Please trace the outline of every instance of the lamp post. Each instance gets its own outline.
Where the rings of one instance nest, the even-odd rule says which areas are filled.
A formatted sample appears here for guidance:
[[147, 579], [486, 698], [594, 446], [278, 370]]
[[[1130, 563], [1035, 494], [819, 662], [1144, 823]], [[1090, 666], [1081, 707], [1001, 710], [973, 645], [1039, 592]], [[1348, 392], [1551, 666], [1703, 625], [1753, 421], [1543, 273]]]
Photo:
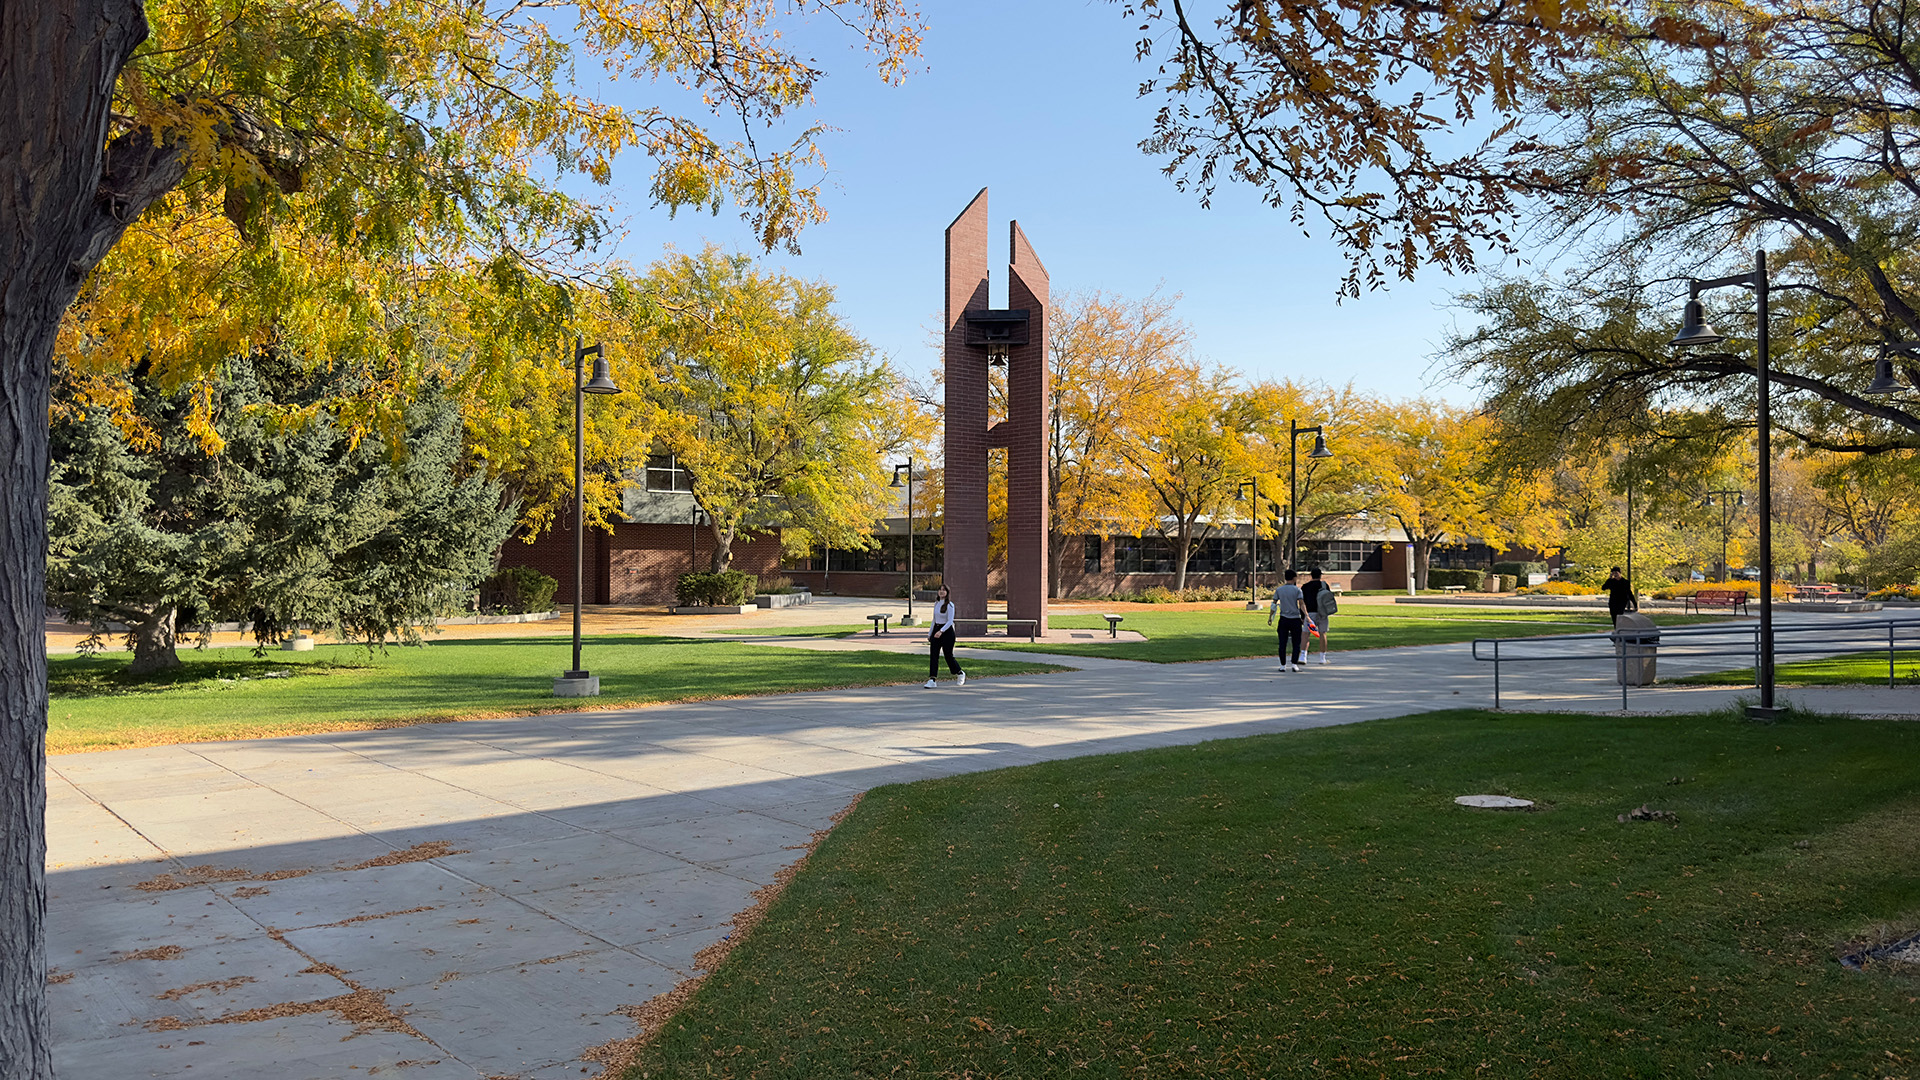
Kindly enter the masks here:
[[1756, 305], [1756, 327], [1755, 367], [1758, 384], [1757, 408], [1759, 545], [1761, 566], [1758, 677], [1760, 703], [1747, 711], [1751, 718], [1773, 720], [1781, 713], [1775, 704], [1775, 667], [1772, 600], [1773, 567], [1771, 535], [1771, 446], [1768, 272], [1765, 250], [1756, 250], [1753, 272], [1707, 280], [1689, 279], [1689, 299], [1684, 310], [1682, 330], [1671, 343], [1674, 347], [1687, 348], [1718, 344], [1724, 337], [1704, 322], [1699, 293], [1729, 286], [1752, 287]]
[[1326, 444], [1323, 425], [1300, 427], [1290, 418], [1289, 460], [1290, 466], [1289, 491], [1289, 543], [1285, 566], [1292, 567], [1298, 551], [1297, 510], [1297, 440], [1301, 435], [1310, 433], [1316, 436], [1314, 445], [1309, 454], [1310, 459], [1327, 459], [1334, 456]]
[[[554, 681], [555, 696], [598, 696], [599, 680], [582, 667], [581, 615], [584, 586], [584, 394], [610, 395], [622, 392], [610, 377], [610, 367], [601, 342], [587, 348], [577, 335], [574, 353], [575, 375], [575, 485], [572, 668]], [[584, 379], [584, 358], [589, 355], [596, 357], [591, 380]]]
[[904, 471], [906, 478], [906, 517], [908, 544], [907, 575], [907, 614], [901, 625], [913, 625], [914, 575], [913, 483], [913, 460], [909, 457], [904, 465], [894, 466], [891, 488], [902, 488], [901, 477]]
[[1877, 396], [1884, 396], [1910, 389], [1893, 366], [1892, 354], [1897, 352], [1911, 359], [1916, 351], [1920, 351], [1920, 342], [1893, 341], [1880, 344], [1874, 380], [1865, 388], [1865, 393]]
[[1706, 493], [1702, 501], [1703, 506], [1712, 507], [1718, 504], [1721, 514], [1722, 537], [1721, 580], [1724, 584], [1729, 578], [1728, 550], [1731, 520], [1736, 509], [1744, 505], [1744, 494], [1738, 490], [1724, 489], [1715, 489]]
[[1239, 483], [1236, 492], [1236, 500], [1245, 500], [1247, 491], [1251, 487], [1252, 495], [1250, 517], [1251, 530], [1249, 552], [1249, 597], [1248, 606], [1250, 610], [1258, 608], [1257, 566], [1258, 550], [1258, 525], [1259, 499], [1257, 477]]

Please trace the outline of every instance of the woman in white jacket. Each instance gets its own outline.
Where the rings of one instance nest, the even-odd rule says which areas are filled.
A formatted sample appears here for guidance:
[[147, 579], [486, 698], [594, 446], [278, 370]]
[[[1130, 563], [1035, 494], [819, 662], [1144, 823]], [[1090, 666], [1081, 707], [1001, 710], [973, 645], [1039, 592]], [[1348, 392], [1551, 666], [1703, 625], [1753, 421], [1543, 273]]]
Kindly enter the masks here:
[[943, 650], [949, 671], [956, 676], [957, 684], [964, 687], [966, 675], [954, 657], [954, 649], [956, 634], [954, 623], [956, 613], [947, 587], [943, 583], [938, 590], [929, 631], [929, 678], [925, 684], [925, 688], [934, 688], [937, 684], [938, 660]]

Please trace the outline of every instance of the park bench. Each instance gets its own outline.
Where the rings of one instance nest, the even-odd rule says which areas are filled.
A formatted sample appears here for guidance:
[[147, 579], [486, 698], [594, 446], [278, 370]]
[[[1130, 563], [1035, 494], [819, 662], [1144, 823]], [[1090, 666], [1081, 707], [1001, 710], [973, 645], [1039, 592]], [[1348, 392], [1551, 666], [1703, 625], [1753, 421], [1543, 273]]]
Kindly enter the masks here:
[[890, 633], [890, 620], [894, 618], [894, 614], [888, 613], [872, 614], [867, 616], [873, 627], [873, 636], [880, 636], [883, 632]]
[[1722, 608], [1735, 609], [1742, 614], [1746, 614], [1750, 597], [1744, 590], [1704, 590], [1691, 597], [1683, 598], [1683, 611], [1692, 611], [1697, 612], [1707, 608]]
[[1030, 642], [1036, 641], [1038, 620], [1029, 619], [989, 618], [983, 619], [956, 619], [956, 625], [981, 625], [984, 632], [996, 627], [1004, 627], [1008, 637], [1014, 636], [1014, 626], [1024, 626]]
[[1125, 618], [1123, 615], [1104, 614], [1100, 616], [1107, 622], [1110, 634], [1110, 637], [1117, 638], [1117, 629], [1119, 625]]
[[1466, 591], [1466, 586], [1460, 585], [1448, 585], [1443, 587], [1444, 591], [1448, 593], [1460, 593]]

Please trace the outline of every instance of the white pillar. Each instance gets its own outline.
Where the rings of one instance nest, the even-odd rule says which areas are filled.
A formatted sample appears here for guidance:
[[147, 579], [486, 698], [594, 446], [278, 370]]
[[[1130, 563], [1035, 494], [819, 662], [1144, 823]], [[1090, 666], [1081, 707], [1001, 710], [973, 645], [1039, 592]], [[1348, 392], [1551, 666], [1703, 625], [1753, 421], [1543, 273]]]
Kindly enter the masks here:
[[1415, 570], [1414, 547], [1410, 542], [1403, 546], [1405, 558], [1407, 589], [1407, 594], [1414, 597], [1417, 593]]

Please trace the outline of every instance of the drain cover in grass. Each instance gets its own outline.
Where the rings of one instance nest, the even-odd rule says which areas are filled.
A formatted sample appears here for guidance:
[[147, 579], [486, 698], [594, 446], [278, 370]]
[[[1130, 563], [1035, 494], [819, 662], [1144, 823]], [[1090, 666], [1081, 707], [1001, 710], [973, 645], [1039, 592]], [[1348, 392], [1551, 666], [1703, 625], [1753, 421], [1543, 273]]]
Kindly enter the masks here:
[[1514, 810], [1531, 809], [1534, 805], [1532, 801], [1508, 796], [1485, 794], [1459, 796], [1454, 800], [1457, 804], [1472, 808]]

